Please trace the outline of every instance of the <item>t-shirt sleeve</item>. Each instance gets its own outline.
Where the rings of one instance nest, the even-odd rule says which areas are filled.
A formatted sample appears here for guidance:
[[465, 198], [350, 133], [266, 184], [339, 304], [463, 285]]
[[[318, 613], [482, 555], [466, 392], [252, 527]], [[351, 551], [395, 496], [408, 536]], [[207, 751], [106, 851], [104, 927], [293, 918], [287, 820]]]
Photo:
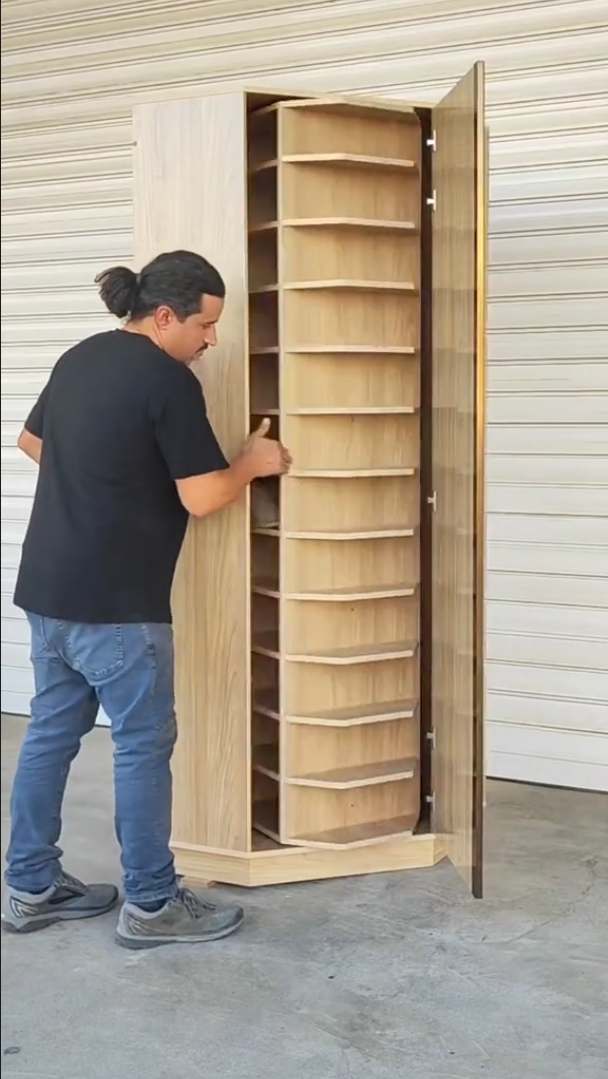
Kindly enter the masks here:
[[44, 420], [49, 394], [49, 383], [47, 382], [38, 399], [25, 420], [24, 427], [29, 433], [40, 439], [43, 439], [43, 432]]
[[189, 369], [181, 368], [176, 372], [165, 392], [155, 419], [155, 432], [158, 445], [173, 479], [177, 480], [221, 470], [228, 467], [228, 462], [220, 447], [208, 417], [206, 405], [199, 381]]

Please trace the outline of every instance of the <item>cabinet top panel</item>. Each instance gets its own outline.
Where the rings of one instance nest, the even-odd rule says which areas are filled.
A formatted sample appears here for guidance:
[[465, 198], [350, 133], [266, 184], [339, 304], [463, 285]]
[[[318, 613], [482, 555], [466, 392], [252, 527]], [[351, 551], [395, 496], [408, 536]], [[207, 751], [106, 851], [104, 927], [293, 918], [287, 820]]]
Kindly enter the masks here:
[[336, 114], [360, 115], [364, 117], [393, 116], [397, 114], [403, 117], [411, 115], [413, 120], [417, 119], [415, 113], [415, 107], [427, 107], [397, 100], [370, 97], [320, 94], [315, 96], [277, 92], [273, 93], [246, 89], [247, 111], [259, 113], [273, 111], [280, 107], [315, 109]]

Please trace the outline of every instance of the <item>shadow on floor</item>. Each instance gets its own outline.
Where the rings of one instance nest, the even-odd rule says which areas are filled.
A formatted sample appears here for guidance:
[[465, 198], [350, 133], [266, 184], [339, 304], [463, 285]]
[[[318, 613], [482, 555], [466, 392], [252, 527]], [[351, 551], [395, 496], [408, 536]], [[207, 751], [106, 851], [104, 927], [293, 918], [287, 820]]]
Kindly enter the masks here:
[[[258, 890], [244, 893], [249, 918], [239, 934], [222, 943], [127, 953], [113, 943], [114, 915], [88, 923], [55, 927], [27, 938], [2, 937], [2, 1079], [421, 1079], [607, 1079], [608, 1063], [608, 798], [599, 795], [489, 783], [486, 900], [472, 901], [448, 863], [429, 870]], [[118, 856], [113, 836], [110, 746], [108, 731], [96, 730], [88, 739], [71, 775], [65, 814], [66, 869], [86, 879], [118, 881]], [[8, 794], [24, 720], [2, 718], [2, 837], [5, 850]]]

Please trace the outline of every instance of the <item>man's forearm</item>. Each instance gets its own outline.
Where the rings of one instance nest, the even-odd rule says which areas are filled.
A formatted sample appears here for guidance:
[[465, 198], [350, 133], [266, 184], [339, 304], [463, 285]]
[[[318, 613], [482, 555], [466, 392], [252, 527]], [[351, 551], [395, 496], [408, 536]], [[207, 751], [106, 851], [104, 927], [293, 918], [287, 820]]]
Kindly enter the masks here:
[[247, 455], [243, 454], [233, 460], [227, 469], [176, 481], [181, 502], [192, 516], [203, 517], [222, 509], [234, 502], [243, 490], [255, 477], [252, 460]]
[[34, 462], [39, 465], [41, 457], [43, 444], [42, 440], [24, 428], [19, 436], [17, 444], [19, 449]]

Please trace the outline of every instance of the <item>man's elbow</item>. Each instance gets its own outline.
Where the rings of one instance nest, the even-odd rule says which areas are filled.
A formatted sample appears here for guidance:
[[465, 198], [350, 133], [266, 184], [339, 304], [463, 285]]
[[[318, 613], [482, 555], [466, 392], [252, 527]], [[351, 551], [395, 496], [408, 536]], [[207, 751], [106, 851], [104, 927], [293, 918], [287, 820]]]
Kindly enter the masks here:
[[190, 515], [199, 518], [205, 517], [220, 510], [230, 504], [239, 493], [229, 469], [216, 472], [177, 481], [178, 494], [183, 505]]

